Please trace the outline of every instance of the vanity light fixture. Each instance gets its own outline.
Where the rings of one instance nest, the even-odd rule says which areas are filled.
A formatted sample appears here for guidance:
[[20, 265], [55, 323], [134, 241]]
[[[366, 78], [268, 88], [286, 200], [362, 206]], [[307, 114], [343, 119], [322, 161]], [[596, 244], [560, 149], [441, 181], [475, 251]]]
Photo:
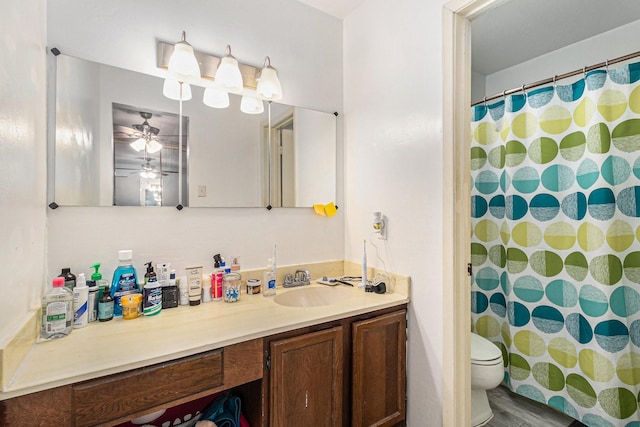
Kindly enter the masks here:
[[266, 56], [264, 62], [260, 75], [257, 79], [258, 83], [256, 91], [258, 96], [268, 101], [275, 101], [282, 98], [282, 90], [280, 82], [277, 75], [277, 70], [271, 66], [269, 56]]
[[241, 91], [243, 87], [243, 82], [237, 59], [231, 54], [231, 49], [229, 45], [227, 45], [225, 51], [225, 56], [220, 61], [215, 76], [215, 81], [227, 89], [237, 91]]
[[180, 85], [182, 84], [182, 101], [189, 101], [192, 97], [191, 87], [188, 83], [181, 83], [177, 80], [167, 78], [164, 82], [163, 87], [163, 95], [168, 98], [174, 100], [180, 100]]
[[[196, 52], [186, 41], [186, 36], [184, 32], [182, 40], [176, 45], [158, 41], [157, 63], [158, 67], [168, 69], [169, 73], [163, 89], [163, 94], [170, 99], [185, 101], [191, 99], [191, 89], [188, 84], [200, 86], [205, 88], [203, 103], [208, 106], [215, 108], [225, 108], [229, 106], [228, 93], [242, 94], [241, 111], [250, 114], [259, 114], [264, 112], [264, 106], [262, 101], [269, 101], [280, 100], [283, 96], [281, 84], [275, 68], [271, 66], [269, 56], [265, 57], [263, 67], [259, 68], [244, 64], [239, 64], [237, 60], [231, 53], [231, 48], [227, 44], [224, 56], [218, 57], [201, 52]], [[189, 56], [189, 62], [199, 64], [199, 74], [188, 74], [183, 70], [175, 70], [173, 66], [176, 54], [178, 58]], [[180, 99], [180, 90], [182, 90], [182, 99]]]
[[170, 58], [168, 66], [168, 69], [171, 75], [181, 82], [183, 82], [189, 78], [200, 78], [201, 74], [199, 65], [194, 53], [192, 46], [186, 41], [186, 32], [183, 30], [181, 41], [175, 44], [173, 53]]
[[260, 114], [264, 112], [264, 105], [262, 100], [253, 96], [245, 95], [241, 99], [241, 103], [240, 108], [242, 112], [249, 114]]

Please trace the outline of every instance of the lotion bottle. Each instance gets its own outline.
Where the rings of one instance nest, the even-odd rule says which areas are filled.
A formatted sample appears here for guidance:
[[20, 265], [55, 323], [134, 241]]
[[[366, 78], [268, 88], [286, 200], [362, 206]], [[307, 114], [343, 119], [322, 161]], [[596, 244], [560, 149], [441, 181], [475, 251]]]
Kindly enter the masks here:
[[89, 311], [88, 297], [89, 295], [89, 289], [87, 285], [84, 273], [79, 273], [76, 284], [73, 290], [74, 313], [73, 328], [82, 328], [88, 325]]

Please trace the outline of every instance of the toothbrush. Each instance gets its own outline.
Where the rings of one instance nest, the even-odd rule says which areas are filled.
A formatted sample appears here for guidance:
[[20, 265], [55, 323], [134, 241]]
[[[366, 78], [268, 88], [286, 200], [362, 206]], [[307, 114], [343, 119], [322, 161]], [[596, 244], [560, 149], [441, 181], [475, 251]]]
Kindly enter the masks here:
[[367, 268], [366, 247], [366, 238], [364, 241], [363, 249], [363, 253], [362, 274], [362, 281], [358, 288], [361, 288], [365, 287], [368, 285], [367, 274]]

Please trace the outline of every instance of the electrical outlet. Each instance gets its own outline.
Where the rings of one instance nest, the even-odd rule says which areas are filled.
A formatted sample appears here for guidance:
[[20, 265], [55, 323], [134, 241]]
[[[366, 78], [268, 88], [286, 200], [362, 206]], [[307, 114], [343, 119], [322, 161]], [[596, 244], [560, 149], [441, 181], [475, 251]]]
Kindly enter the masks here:
[[198, 197], [206, 197], [206, 185], [199, 185], [198, 188]]

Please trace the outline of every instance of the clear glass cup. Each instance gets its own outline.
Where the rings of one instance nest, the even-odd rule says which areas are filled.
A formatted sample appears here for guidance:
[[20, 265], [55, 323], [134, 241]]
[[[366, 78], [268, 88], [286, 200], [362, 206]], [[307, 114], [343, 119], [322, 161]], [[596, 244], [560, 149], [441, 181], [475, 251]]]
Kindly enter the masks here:
[[225, 302], [235, 302], [240, 299], [241, 289], [241, 276], [239, 273], [231, 272], [224, 275], [223, 280], [223, 296]]

